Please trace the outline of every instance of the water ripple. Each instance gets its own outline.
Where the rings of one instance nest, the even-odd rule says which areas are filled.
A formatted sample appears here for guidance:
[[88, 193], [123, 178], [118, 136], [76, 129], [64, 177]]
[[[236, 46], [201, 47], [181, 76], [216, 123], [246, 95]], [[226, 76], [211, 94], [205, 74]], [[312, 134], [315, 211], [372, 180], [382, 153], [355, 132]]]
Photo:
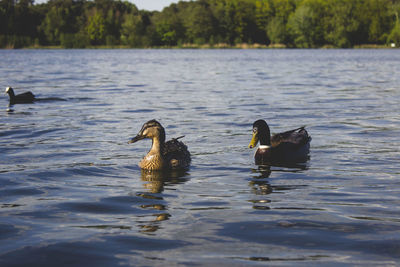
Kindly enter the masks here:
[[[398, 113], [400, 74], [399, 55], [395, 50], [100, 50], [1, 50], [0, 82], [20, 92], [30, 90], [41, 98], [63, 99], [67, 101], [40, 101], [34, 104], [8, 106], [8, 96], [0, 95], [3, 111], [0, 116], [0, 261], [4, 265], [149, 265], [244, 265], [248, 264], [305, 265], [395, 265], [398, 261], [398, 232], [400, 228], [399, 136], [400, 132]], [[274, 134], [305, 125], [312, 137], [310, 159], [307, 163], [276, 166], [254, 166], [254, 150], [246, 148], [251, 139], [253, 122], [261, 118], [267, 120]], [[150, 140], [128, 145], [127, 141], [140, 130], [144, 122], [155, 118], [164, 125], [168, 139], [183, 135], [192, 156], [192, 166], [184, 172], [147, 173], [140, 170], [137, 164], [150, 148]]]

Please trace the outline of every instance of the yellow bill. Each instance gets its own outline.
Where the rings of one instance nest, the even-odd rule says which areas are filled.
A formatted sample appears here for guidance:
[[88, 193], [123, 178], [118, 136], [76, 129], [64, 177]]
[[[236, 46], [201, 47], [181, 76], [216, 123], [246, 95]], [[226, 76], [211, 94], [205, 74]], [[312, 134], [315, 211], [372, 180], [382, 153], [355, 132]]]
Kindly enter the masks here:
[[250, 144], [247, 146], [250, 148], [254, 148], [257, 144], [259, 140], [258, 135], [258, 133], [257, 132], [253, 132], [252, 138]]

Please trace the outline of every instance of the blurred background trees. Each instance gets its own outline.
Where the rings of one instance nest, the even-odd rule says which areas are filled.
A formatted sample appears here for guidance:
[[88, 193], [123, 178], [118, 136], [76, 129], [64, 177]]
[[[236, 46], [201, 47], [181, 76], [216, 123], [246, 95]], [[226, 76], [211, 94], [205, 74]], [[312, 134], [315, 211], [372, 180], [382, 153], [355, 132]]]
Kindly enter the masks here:
[[146, 47], [161, 46], [181, 46], [185, 44], [203, 45], [207, 44], [211, 46], [219, 44], [234, 45], [244, 43], [270, 45], [280, 44], [289, 47], [308, 48], [328, 46], [345, 48], [365, 44], [375, 44], [382, 45], [392, 43], [400, 46], [400, 0], [201, 0], [172, 4], [159, 12], [151, 12], [137, 9], [135, 5], [126, 1], [116, 0], [51, 0], [44, 4], [35, 4], [33, 0], [0, 0], [0, 48], [15, 48], [39, 46], [59, 46], [67, 48], [80, 48], [105, 45], [110, 46]]

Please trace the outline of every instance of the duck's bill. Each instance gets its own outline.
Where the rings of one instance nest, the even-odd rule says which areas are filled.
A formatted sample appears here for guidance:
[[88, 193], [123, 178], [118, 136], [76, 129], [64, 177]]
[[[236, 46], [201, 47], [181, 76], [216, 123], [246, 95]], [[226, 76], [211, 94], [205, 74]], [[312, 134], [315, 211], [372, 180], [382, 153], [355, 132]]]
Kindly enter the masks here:
[[129, 139], [128, 144], [131, 144], [143, 139], [144, 139], [144, 137], [140, 135], [138, 135], [136, 136], [130, 140]]
[[253, 134], [250, 144], [249, 143], [248, 148], [254, 148], [257, 144], [259, 140], [258, 135], [254, 133]]

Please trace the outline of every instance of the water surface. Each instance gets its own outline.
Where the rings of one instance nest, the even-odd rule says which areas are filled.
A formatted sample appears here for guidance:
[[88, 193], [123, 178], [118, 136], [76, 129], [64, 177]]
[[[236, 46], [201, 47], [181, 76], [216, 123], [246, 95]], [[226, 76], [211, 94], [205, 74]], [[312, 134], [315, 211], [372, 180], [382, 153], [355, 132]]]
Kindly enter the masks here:
[[[343, 264], [394, 265], [400, 261], [400, 183], [399, 179], [400, 139], [399, 106], [400, 94], [400, 54], [396, 50], [13, 50], [0, 50], [0, 87], [13, 86], [16, 92], [31, 90], [39, 97], [63, 98], [68, 101], [43, 101], [33, 104], [9, 106], [7, 95], [1, 95], [0, 130], [0, 264], [5, 266], [22, 265], [140, 266], [201, 265], [239, 266], [246, 265], [302, 265]], [[252, 123], [259, 118], [267, 119], [273, 133], [305, 125], [312, 136], [310, 160], [304, 166], [259, 168], [253, 162], [253, 150], [248, 149]], [[142, 141], [128, 146], [127, 141], [139, 131], [143, 123], [155, 118], [165, 126], [168, 139], [182, 135], [192, 154], [192, 167], [184, 172], [143, 174], [137, 164], [150, 147], [152, 141]]]

